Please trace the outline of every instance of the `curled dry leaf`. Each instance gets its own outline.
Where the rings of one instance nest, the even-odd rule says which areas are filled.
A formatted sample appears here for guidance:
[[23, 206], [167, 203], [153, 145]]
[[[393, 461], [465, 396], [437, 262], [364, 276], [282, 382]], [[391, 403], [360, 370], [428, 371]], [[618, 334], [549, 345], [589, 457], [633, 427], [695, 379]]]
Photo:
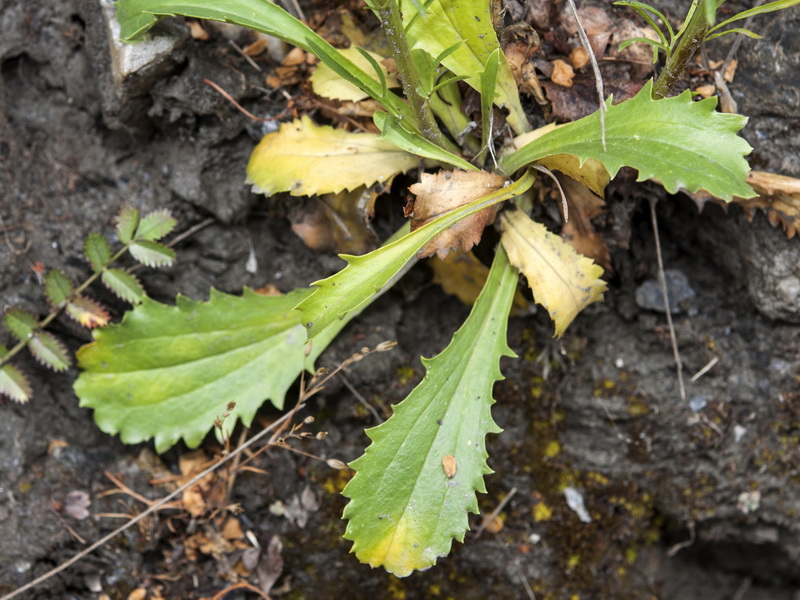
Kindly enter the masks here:
[[584, 186], [567, 177], [558, 177], [570, 204], [570, 220], [562, 226], [561, 237], [579, 253], [590, 258], [607, 272], [612, 272], [610, 253], [604, 240], [595, 230], [590, 219], [604, 213], [604, 201]]
[[746, 213], [751, 220], [757, 208], [764, 211], [770, 222], [775, 228], [780, 222], [789, 239], [793, 238], [800, 229], [800, 179], [759, 171], [751, 171], [748, 175], [748, 182], [759, 196], [748, 199], [734, 198], [734, 202], [746, 209]]
[[[459, 207], [492, 193], [505, 186], [508, 181], [503, 176], [482, 171], [441, 171], [436, 174], [422, 174], [420, 182], [408, 188], [417, 197], [410, 211], [412, 232], [438, 217]], [[480, 241], [484, 228], [494, 220], [498, 208], [494, 206], [483, 210], [459, 222], [436, 237], [421, 250], [419, 256], [426, 257], [435, 253], [443, 260], [451, 250], [460, 248], [464, 251], [468, 251]]]
[[578, 313], [591, 303], [601, 300], [607, 285], [600, 279], [603, 270], [588, 258], [579, 254], [558, 236], [550, 232], [542, 225], [533, 221], [521, 210], [503, 212], [499, 218], [502, 232], [501, 242], [508, 254], [510, 262], [526, 276], [536, 301], [547, 309], [555, 325], [555, 336], [560, 337]]
[[[455, 254], [451, 253], [443, 260], [431, 260], [428, 264], [433, 272], [433, 282], [441, 286], [446, 293], [456, 296], [460, 301], [469, 306], [474, 304], [488, 279], [489, 268], [485, 265], [471, 252]], [[528, 312], [528, 302], [520, 291], [516, 292], [512, 307], [512, 315], [519, 314], [524, 314]]]
[[574, 71], [571, 65], [564, 61], [559, 59], [553, 60], [553, 71], [551, 77], [552, 82], [562, 87], [573, 87]]
[[270, 195], [280, 192], [288, 192], [292, 195], [297, 196], [339, 192], [343, 190], [353, 190], [361, 186], [386, 181], [398, 173], [407, 171], [418, 166], [419, 160], [416, 156], [399, 149], [376, 134], [362, 133], [351, 133], [326, 126], [317, 126], [309, 117], [305, 116], [300, 120], [282, 124], [278, 132], [267, 134], [253, 151], [247, 169], [248, 180], [254, 184], [254, 190]]

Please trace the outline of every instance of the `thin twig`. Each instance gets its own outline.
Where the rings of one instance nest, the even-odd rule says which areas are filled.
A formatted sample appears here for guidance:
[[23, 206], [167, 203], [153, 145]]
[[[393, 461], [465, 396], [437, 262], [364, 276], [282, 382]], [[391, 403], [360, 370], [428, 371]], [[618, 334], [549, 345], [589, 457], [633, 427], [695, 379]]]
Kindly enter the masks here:
[[478, 529], [476, 530], [475, 539], [479, 539], [485, 529], [500, 513], [516, 493], [518, 491], [516, 487], [513, 487], [506, 496], [491, 513], [485, 515]]
[[683, 376], [683, 370], [678, 345], [677, 339], [671, 314], [667, 286], [662, 257], [657, 218], [655, 210], [657, 199], [651, 197], [649, 200], [652, 226], [654, 234], [658, 267], [659, 283], [661, 289], [670, 336], [676, 368], [679, 386], [681, 400], [686, 402], [686, 394]]
[[339, 373], [339, 377], [344, 384], [348, 389], [364, 407], [368, 409], [378, 423], [383, 423], [383, 420], [373, 406], [360, 394], [343, 373]]
[[295, 407], [265, 429], [221, 459], [195, 476], [185, 484], [153, 504], [143, 512], [120, 527], [105, 536], [65, 562], [7, 595], [1, 596], [0, 600], [10, 600], [35, 587], [76, 563], [118, 535], [160, 509], [171, 500], [181, 494], [220, 467], [236, 457], [276, 428], [277, 430], [270, 439], [276, 438], [284, 430], [284, 424], [292, 418], [304, 405], [302, 399]]
[[607, 151], [605, 128], [605, 115], [606, 107], [603, 81], [595, 55], [583, 26], [580, 20], [574, 0], [567, 0], [578, 27], [578, 31], [581, 42], [587, 53], [593, 70], [599, 102], [601, 134], [601, 139], [603, 150]]
[[254, 115], [241, 106], [231, 95], [218, 85], [209, 79], [204, 79], [204, 83], [208, 84], [230, 102], [241, 112], [251, 119], [260, 122], [270, 122], [281, 118], [287, 111], [285, 110], [273, 117], [258, 117]]
[[719, 362], [719, 357], [714, 357], [702, 368], [690, 378], [690, 382], [694, 383], [696, 381], [705, 374]]

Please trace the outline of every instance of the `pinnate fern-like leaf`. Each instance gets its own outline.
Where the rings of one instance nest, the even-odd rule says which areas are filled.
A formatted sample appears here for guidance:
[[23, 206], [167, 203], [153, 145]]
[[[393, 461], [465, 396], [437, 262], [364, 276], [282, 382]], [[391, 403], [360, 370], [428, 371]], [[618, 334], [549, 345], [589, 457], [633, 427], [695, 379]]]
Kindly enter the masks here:
[[138, 240], [144, 240], [157, 241], [171, 232], [177, 224], [177, 220], [172, 215], [168, 209], [162, 209], [149, 213], [142, 217], [136, 230], [134, 237]]
[[26, 377], [18, 368], [13, 365], [8, 364], [0, 367], [0, 395], [3, 395], [18, 403], [25, 403], [29, 401], [32, 395], [32, 389], [30, 384]]
[[20, 308], [14, 307], [7, 310], [4, 319], [5, 326], [17, 340], [24, 341], [30, 339], [34, 332], [38, 326], [37, 318], [32, 314]]
[[170, 248], [160, 243], [148, 240], [138, 240], [131, 243], [128, 250], [135, 260], [149, 267], [160, 267], [171, 266], [175, 258], [175, 252]]
[[61, 341], [48, 331], [39, 330], [34, 333], [29, 341], [28, 346], [29, 350], [37, 361], [44, 366], [54, 371], [58, 372], [66, 370], [71, 364], [71, 358], [66, 348]]
[[146, 295], [144, 289], [136, 276], [120, 269], [107, 269], [102, 273], [101, 280], [105, 286], [120, 298], [133, 304], [137, 304], [141, 302]]
[[126, 204], [122, 209], [117, 218], [116, 229], [119, 240], [124, 244], [129, 244], [132, 240], [139, 223], [140, 214], [138, 210]]
[[107, 240], [99, 233], [93, 232], [88, 235], [84, 242], [84, 254], [95, 272], [101, 271], [111, 261], [111, 251]]
[[74, 288], [73, 282], [58, 269], [52, 269], [45, 277], [45, 294], [49, 302], [55, 307], [60, 307], [69, 300]]

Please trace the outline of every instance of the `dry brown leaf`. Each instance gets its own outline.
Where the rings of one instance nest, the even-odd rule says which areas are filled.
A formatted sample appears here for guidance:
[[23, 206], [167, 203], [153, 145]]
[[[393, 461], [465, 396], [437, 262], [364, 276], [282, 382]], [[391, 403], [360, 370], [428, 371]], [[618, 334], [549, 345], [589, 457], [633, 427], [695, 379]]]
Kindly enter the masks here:
[[759, 196], [749, 199], [734, 198], [734, 202], [746, 209], [746, 213], [751, 220], [757, 208], [763, 210], [773, 227], [781, 224], [788, 238], [793, 238], [800, 229], [800, 179], [761, 171], [751, 171], [748, 176], [748, 182]]
[[711, 84], [703, 85], [696, 88], [695, 91], [703, 98], [707, 98], [715, 94], [716, 90], [716, 86]]
[[600, 279], [603, 270], [588, 258], [579, 254], [558, 236], [550, 232], [542, 225], [533, 221], [522, 210], [504, 211], [500, 217], [501, 241], [509, 257], [509, 261], [525, 275], [533, 293], [535, 301], [545, 307], [555, 324], [555, 336], [560, 337], [578, 313], [591, 303], [601, 300], [607, 285]]
[[199, 21], [193, 20], [187, 20], [186, 23], [189, 26], [191, 38], [197, 40], [204, 41], [208, 40], [210, 36]]
[[[182, 503], [185, 510], [194, 517], [201, 516], [207, 510], [206, 494], [215, 476], [213, 473], [210, 473], [193, 486], [183, 492], [182, 499]], [[206, 454], [201, 450], [197, 450], [183, 455], [179, 459], [179, 468], [183, 477], [178, 482], [179, 486], [184, 484], [208, 466], [208, 460]]]
[[[472, 252], [464, 253], [451, 253], [443, 260], [432, 260], [428, 263], [433, 272], [433, 281], [442, 287], [446, 293], [456, 296], [460, 301], [469, 306], [473, 305], [483, 288], [489, 273], [489, 268], [476, 258]], [[518, 290], [514, 298], [512, 314], [521, 314], [528, 311], [528, 302]]]
[[242, 540], [245, 536], [240, 523], [239, 519], [233, 516], [229, 516], [223, 525], [221, 532], [223, 537], [227, 540]]
[[571, 65], [564, 61], [559, 59], [557, 59], [552, 62], [553, 66], [553, 71], [551, 75], [551, 81], [556, 84], [568, 88], [573, 86], [574, 71]]
[[569, 221], [565, 223], [561, 231], [561, 237], [579, 253], [590, 258], [607, 272], [612, 272], [611, 260], [608, 248], [604, 240], [595, 230], [590, 219], [604, 213], [604, 201], [593, 193], [589, 189], [567, 177], [560, 177], [559, 179], [570, 204]]
[[[436, 174], [422, 173], [420, 182], [409, 187], [410, 191], [417, 197], [409, 214], [411, 218], [411, 231], [415, 230], [446, 213], [496, 191], [506, 185], [507, 180], [503, 176], [483, 171], [440, 171]], [[491, 206], [457, 223], [437, 236], [420, 251], [419, 257], [431, 256], [435, 253], [443, 260], [451, 250], [460, 248], [464, 251], [468, 251], [480, 241], [484, 228], [494, 220], [498, 206]]]
[[569, 59], [574, 69], [578, 69], [582, 68], [588, 64], [589, 60], [588, 52], [582, 46], [573, 48], [569, 55]]

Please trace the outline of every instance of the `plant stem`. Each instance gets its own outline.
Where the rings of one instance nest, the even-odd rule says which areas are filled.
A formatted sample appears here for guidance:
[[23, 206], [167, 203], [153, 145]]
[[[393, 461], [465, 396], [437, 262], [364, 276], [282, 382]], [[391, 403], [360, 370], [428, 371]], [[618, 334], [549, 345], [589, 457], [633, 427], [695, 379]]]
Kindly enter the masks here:
[[396, 0], [381, 0], [376, 3], [377, 12], [383, 29], [387, 37], [404, 91], [418, 122], [421, 134], [427, 139], [438, 146], [445, 149], [458, 152], [457, 148], [444, 136], [435, 120], [433, 113], [427, 100], [420, 92], [422, 88], [419, 77], [412, 60], [401, 15]]
[[686, 25], [678, 42], [656, 82], [653, 89], [653, 98], [658, 99], [664, 98], [669, 95], [678, 79], [682, 76], [689, 62], [705, 38], [709, 28], [709, 24], [706, 18], [706, 12], [703, 3], [712, 0], [700, 0]]

